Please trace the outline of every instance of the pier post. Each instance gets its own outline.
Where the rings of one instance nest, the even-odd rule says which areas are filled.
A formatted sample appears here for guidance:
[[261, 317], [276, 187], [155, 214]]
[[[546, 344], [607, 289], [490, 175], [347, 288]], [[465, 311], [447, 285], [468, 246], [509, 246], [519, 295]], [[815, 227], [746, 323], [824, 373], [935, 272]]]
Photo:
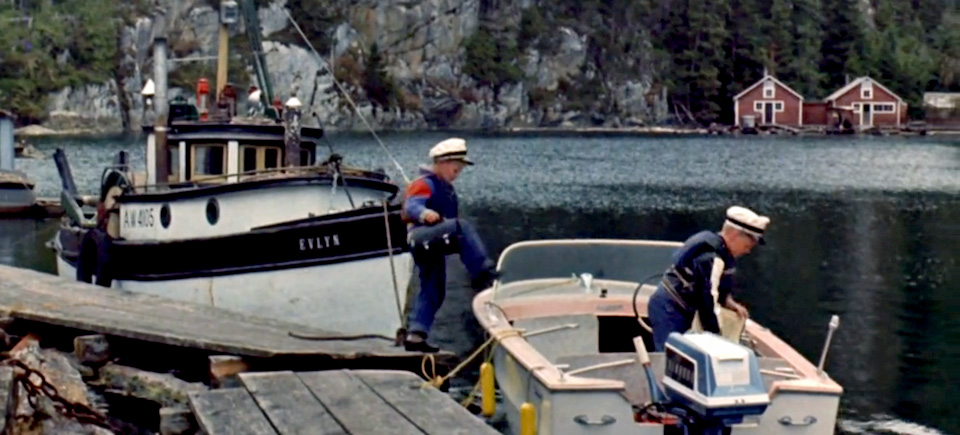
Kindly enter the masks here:
[[13, 170], [15, 154], [14, 145], [13, 122], [13, 115], [0, 109], [0, 170]]

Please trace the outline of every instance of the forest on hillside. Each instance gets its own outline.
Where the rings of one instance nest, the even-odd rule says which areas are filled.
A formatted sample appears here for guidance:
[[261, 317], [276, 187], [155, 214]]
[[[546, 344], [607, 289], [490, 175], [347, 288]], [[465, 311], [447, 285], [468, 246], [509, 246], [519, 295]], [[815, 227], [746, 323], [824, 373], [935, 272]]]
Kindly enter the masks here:
[[[922, 117], [922, 94], [926, 91], [960, 91], [960, 0], [541, 0], [521, 9], [514, 0], [466, 0], [480, 2], [480, 26], [476, 33], [464, 40], [461, 71], [479, 85], [496, 89], [507, 83], [528, 80], [517, 65], [529, 50], [551, 51], [558, 46], [558, 26], [570, 27], [586, 37], [588, 63], [577, 80], [561, 82], [560, 89], [548, 91], [531, 87], [527, 93], [531, 108], [562, 95], [569, 107], [614, 105], [609, 83], [636, 76], [641, 69], [654, 78], [657, 89], [665, 87], [671, 103], [689, 111], [700, 123], [732, 123], [732, 97], [761, 77], [765, 69], [812, 101], [825, 97], [850, 79], [868, 74], [907, 100], [912, 118]], [[123, 28], [149, 12], [150, 1], [76, 0], [3, 0], [0, 9], [0, 107], [15, 111], [24, 123], [44, 120], [47, 95], [64, 87], [97, 84], [126, 75], [120, 38]], [[287, 0], [287, 6], [315, 42], [329, 42], [338, 17], [327, 12], [350, 7], [345, 1]], [[383, 74], [387, 55], [358, 62], [366, 71], [367, 97], [387, 101], [377, 84], [388, 83], [390, 88], [403, 87]]]
[[761, 78], [765, 69], [812, 101], [824, 98], [850, 80], [867, 74], [906, 99], [913, 119], [922, 116], [922, 94], [926, 91], [960, 91], [960, 11], [957, 0], [562, 0], [526, 10], [518, 31], [520, 44], [542, 37], [554, 24], [571, 25], [590, 36], [589, 49], [602, 81], [604, 76], [631, 74], [631, 58], [642, 58], [662, 71], [661, 80], [670, 92], [672, 102], [687, 107], [701, 123], [733, 122], [732, 97]]

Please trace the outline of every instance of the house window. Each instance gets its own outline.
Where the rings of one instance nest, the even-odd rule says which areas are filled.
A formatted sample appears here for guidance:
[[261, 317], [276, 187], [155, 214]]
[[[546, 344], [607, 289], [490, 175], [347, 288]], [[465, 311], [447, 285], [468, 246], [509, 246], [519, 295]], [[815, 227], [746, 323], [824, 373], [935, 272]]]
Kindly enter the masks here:
[[873, 89], [871, 81], [864, 81], [861, 85], [861, 99], [872, 99], [872, 91]]
[[774, 82], [769, 80], [764, 82], [763, 89], [763, 98], [775, 98], [775, 91]]
[[763, 103], [759, 101], [758, 101], [754, 103], [754, 110], [757, 112], [761, 112], [763, 109]]
[[859, 103], [853, 103], [852, 106], [854, 112], [860, 112], [861, 110], [861, 104]]
[[194, 145], [192, 149], [192, 174], [197, 177], [201, 177], [217, 176], [225, 174], [226, 162], [226, 146], [219, 144], [205, 144], [203, 145]]
[[877, 113], [893, 113], [895, 112], [895, 108], [894, 104], [875, 104], [874, 107], [874, 112]]
[[784, 111], [783, 110], [783, 103], [781, 102], [776, 102], [775, 105], [775, 111], [780, 112]]

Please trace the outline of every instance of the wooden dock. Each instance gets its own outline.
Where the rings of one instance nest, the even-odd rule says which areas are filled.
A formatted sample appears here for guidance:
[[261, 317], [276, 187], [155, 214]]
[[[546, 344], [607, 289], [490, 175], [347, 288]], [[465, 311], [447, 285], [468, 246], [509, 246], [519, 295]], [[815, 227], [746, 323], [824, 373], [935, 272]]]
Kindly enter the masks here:
[[356, 371], [336, 370], [294, 373], [290, 371], [240, 374], [241, 387], [214, 390], [189, 394], [190, 407], [200, 428], [208, 435], [271, 434], [289, 435], [296, 434], [326, 435], [331, 434], [393, 434], [397, 435], [440, 434], [498, 434], [495, 430], [460, 406], [447, 395], [432, 387], [421, 388], [423, 381], [409, 372], [366, 370]]
[[[110, 346], [116, 348], [140, 346], [139, 351], [150, 349], [148, 359], [171, 351], [192, 350], [204, 355], [239, 355], [250, 370], [311, 370], [333, 368], [395, 369], [419, 371], [424, 354], [406, 351], [387, 337], [353, 337], [270, 319], [260, 318], [208, 306], [177, 301], [150, 295], [100, 287], [30, 270], [0, 265], [0, 314], [29, 325], [29, 333], [46, 328], [68, 328], [72, 330], [105, 335], [109, 339], [123, 341], [123, 346]], [[436, 354], [439, 372], [454, 363], [455, 357], [448, 352]]]

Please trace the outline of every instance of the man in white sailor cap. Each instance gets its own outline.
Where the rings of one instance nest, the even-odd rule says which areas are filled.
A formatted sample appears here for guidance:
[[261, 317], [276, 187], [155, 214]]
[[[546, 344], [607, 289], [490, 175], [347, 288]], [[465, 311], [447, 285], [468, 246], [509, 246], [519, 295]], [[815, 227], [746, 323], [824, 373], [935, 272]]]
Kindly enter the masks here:
[[695, 315], [699, 315], [702, 330], [719, 334], [720, 329], [717, 317], [718, 306], [726, 307], [745, 319], [748, 315], [747, 309], [733, 299], [732, 292], [732, 279], [735, 268], [735, 259], [749, 253], [756, 245], [764, 243], [763, 237], [771, 219], [742, 206], [732, 206], [726, 210], [726, 218], [719, 232], [702, 231], [690, 237], [673, 256], [673, 263], [663, 275], [657, 289], [648, 302], [648, 314], [653, 331], [655, 351], [663, 351], [668, 335], [673, 332], [683, 333], [691, 328]]
[[420, 168], [419, 177], [407, 186], [402, 214], [408, 223], [408, 235], [414, 260], [419, 270], [420, 288], [408, 311], [407, 330], [404, 344], [407, 351], [435, 352], [439, 350], [426, 342], [436, 314], [444, 300], [446, 288], [446, 255], [457, 253], [471, 276], [471, 285], [476, 289], [486, 288], [497, 275], [494, 262], [488, 258], [486, 249], [472, 225], [458, 216], [457, 196], [453, 184], [464, 167], [474, 164], [467, 157], [466, 140], [459, 138], [451, 138], [440, 142], [430, 149], [429, 156], [433, 165]]

